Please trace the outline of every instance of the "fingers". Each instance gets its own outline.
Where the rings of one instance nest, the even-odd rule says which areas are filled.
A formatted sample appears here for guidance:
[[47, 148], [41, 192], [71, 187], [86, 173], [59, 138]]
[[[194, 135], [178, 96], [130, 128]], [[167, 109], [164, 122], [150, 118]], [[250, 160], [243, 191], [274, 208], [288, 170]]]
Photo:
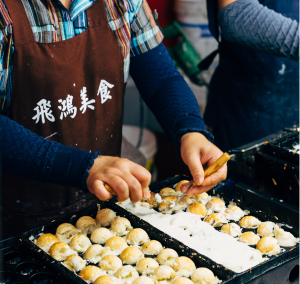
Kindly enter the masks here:
[[95, 180], [93, 183], [90, 191], [96, 195], [100, 200], [105, 201], [111, 199], [113, 197], [111, 193], [107, 191], [105, 187], [103, 182], [99, 180]]
[[132, 203], [135, 203], [143, 198], [143, 193], [142, 188], [140, 183], [134, 176], [130, 174], [124, 173], [122, 177], [128, 186], [129, 193], [130, 199]]
[[203, 193], [208, 191], [214, 187], [216, 186], [216, 184], [212, 184], [208, 186], [206, 186], [194, 187], [187, 191], [187, 196], [189, 197], [193, 197], [194, 195]]
[[128, 185], [121, 177], [114, 175], [107, 175], [103, 176], [102, 180], [110, 185], [110, 186], [114, 191], [117, 195], [117, 198], [119, 202], [121, 202], [127, 200], [129, 197], [129, 189]]
[[193, 182], [193, 181], [188, 182], [190, 183], [186, 183], [181, 186], [181, 191], [182, 193], [186, 193], [187, 192], [189, 187], [190, 187]]
[[202, 184], [202, 186], [209, 186], [213, 184], [217, 184], [217, 183], [226, 179], [227, 173], [227, 164], [224, 164], [218, 171], [211, 175], [206, 178]]
[[193, 176], [193, 180], [197, 186], [199, 186], [203, 183], [204, 177], [204, 172], [200, 159], [199, 155], [195, 154], [194, 152], [189, 152], [185, 158], [185, 161], [188, 166], [192, 176]]
[[150, 192], [149, 187], [151, 180], [151, 175], [149, 171], [143, 167], [137, 164], [133, 163], [131, 163], [130, 170], [130, 172], [138, 181], [139, 182], [142, 189], [142, 193], [143, 197], [148, 198], [150, 197]]

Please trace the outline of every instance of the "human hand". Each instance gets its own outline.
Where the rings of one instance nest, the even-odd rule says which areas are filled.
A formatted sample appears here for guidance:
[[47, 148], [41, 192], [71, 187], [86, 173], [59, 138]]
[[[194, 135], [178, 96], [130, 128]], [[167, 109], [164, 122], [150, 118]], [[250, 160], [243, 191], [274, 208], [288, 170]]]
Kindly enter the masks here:
[[127, 159], [109, 156], [99, 156], [94, 160], [94, 164], [89, 171], [89, 175], [87, 179], [87, 188], [101, 200], [107, 200], [113, 198], [112, 194], [107, 191], [104, 186], [104, 183], [108, 183], [117, 195], [118, 201], [124, 201], [130, 197], [130, 200], [134, 203], [142, 199], [142, 197], [149, 198], [150, 196], [149, 186], [151, 179], [151, 173], [143, 167]]
[[227, 175], [227, 164], [223, 165], [220, 169], [213, 174], [209, 176], [204, 179], [204, 171], [202, 165], [207, 164], [208, 168], [211, 165], [223, 154], [222, 151], [206, 139], [206, 137], [200, 133], [196, 132], [191, 132], [182, 136], [181, 141], [181, 155], [184, 162], [188, 166], [194, 181], [197, 186], [192, 188], [188, 190], [188, 188], [192, 183], [192, 182], [181, 185], [181, 190], [184, 194], [186, 192], [189, 197], [205, 192], [212, 188], [219, 182], [225, 179]]

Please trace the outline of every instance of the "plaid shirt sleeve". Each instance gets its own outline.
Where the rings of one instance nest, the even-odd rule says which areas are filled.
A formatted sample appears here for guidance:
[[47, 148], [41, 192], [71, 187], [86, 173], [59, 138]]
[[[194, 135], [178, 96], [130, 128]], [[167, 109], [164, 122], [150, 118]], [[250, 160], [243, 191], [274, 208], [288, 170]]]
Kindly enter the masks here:
[[132, 12], [129, 15], [131, 27], [130, 56], [135, 56], [146, 52], [154, 48], [160, 44], [163, 40], [163, 35], [159, 27], [156, 23], [153, 16], [150, 8], [146, 0], [129, 0], [127, 4], [131, 4], [131, 8]]

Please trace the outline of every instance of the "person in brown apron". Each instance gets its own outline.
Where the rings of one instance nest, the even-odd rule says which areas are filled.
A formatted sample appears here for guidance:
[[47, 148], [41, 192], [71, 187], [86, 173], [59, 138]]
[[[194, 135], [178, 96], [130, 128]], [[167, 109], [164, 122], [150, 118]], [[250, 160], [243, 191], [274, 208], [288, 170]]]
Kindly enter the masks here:
[[[128, 160], [118, 158], [120, 154], [123, 112], [124, 86], [123, 58], [119, 46], [109, 25], [105, 11], [104, 0], [98, 0], [86, 11], [88, 26], [86, 31], [68, 40], [48, 44], [36, 42], [27, 16], [19, 0], [4, 0], [13, 23], [14, 35], [14, 67], [12, 95], [8, 116], [14, 121], [42, 137], [46, 137], [61, 144], [93, 153], [101, 149], [101, 156], [96, 158], [86, 181], [87, 188], [93, 193], [82, 193], [74, 188], [28, 180], [2, 173], [3, 211], [3, 224], [6, 235], [12, 235], [42, 225], [48, 222], [76, 212], [97, 203], [99, 199], [104, 200], [112, 197], [104, 188], [103, 182], [111, 184], [121, 200], [127, 199], [130, 191], [130, 197], [137, 201], [142, 197], [149, 194], [150, 172]], [[187, 133], [181, 137], [181, 151], [184, 162], [189, 166], [197, 184], [203, 183], [200, 177], [203, 173], [199, 157], [202, 163], [211, 163], [220, 156], [220, 152], [200, 133]], [[202, 191], [206, 191], [226, 176], [226, 169], [204, 180]], [[196, 187], [190, 190], [196, 192]], [[31, 115], [34, 109], [35, 115]]]
[[[110, 156], [119, 156], [121, 147], [124, 91], [123, 59], [120, 48], [108, 24], [103, 0], [98, 0], [86, 11], [88, 22], [88, 29], [79, 35], [67, 40], [48, 44], [36, 42], [28, 18], [20, 0], [6, 0], [5, 3], [13, 22], [15, 48], [12, 98], [8, 117], [35, 133], [43, 137], [47, 137], [57, 132], [51, 139], [65, 145], [78, 148], [90, 152], [94, 152], [100, 149], [102, 154]], [[73, 188], [34, 181], [3, 174], [3, 208], [4, 230], [6, 234], [12, 235], [73, 213], [97, 203], [99, 199], [91, 193], [84, 193]], [[82, 105], [82, 96], [85, 96], [93, 109], [86, 106], [80, 109], [75, 107]], [[32, 113], [35, 108], [37, 113], [33, 120]]]

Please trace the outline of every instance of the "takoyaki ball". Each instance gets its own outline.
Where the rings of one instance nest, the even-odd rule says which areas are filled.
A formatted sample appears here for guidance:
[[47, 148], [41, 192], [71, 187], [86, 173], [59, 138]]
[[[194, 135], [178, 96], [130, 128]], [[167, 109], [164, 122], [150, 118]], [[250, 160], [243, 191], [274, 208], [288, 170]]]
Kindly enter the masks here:
[[224, 201], [218, 198], [212, 198], [211, 200], [206, 203], [206, 207], [209, 211], [209, 209], [214, 211], [215, 212], [219, 212], [223, 209], [225, 208], [225, 204]]
[[236, 225], [238, 224], [233, 223], [230, 223], [223, 225], [221, 229], [221, 231], [228, 234], [233, 237], [236, 237], [242, 234], [242, 230], [241, 230], [240, 226]]
[[190, 183], [189, 182], [188, 180], [183, 180], [179, 182], [178, 182], [176, 186], [175, 187], [175, 191], [180, 192], [181, 190], [181, 186], [186, 183]]
[[149, 237], [145, 230], [144, 230], [140, 228], [135, 228], [137, 229], [132, 229], [126, 236], [126, 240], [129, 245], [131, 245], [136, 246], [141, 245], [149, 241]]
[[214, 276], [214, 274], [210, 269], [202, 267], [203, 268], [197, 268], [193, 273], [191, 277], [191, 279], [194, 284], [211, 284], [220, 283], [220, 282], [217, 276]]
[[111, 225], [110, 230], [115, 234], [120, 236], [125, 235], [129, 232], [132, 228], [130, 221], [127, 219], [126, 218], [117, 216], [112, 222]]
[[71, 239], [75, 236], [81, 234], [81, 231], [77, 229], [71, 224], [67, 223], [63, 223], [57, 227], [56, 234], [57, 239], [61, 242], [70, 243]]
[[173, 262], [172, 267], [177, 274], [178, 275], [188, 277], [190, 277], [194, 271], [195, 271], [196, 267], [193, 261], [189, 258], [184, 256], [180, 256]]
[[190, 200], [192, 199], [186, 196], [182, 196], [178, 202], [178, 204], [185, 206], [186, 206], [192, 203], [194, 201]]
[[260, 224], [259, 225], [257, 229], [257, 234], [263, 237], [266, 236], [274, 236], [273, 232], [274, 226], [275, 224], [272, 222], [266, 221], [268, 222], [263, 222]]
[[116, 216], [116, 214], [113, 210], [106, 208], [107, 209], [102, 209], [97, 212], [96, 219], [97, 224], [103, 226], [103, 227], [107, 227], [111, 225], [111, 223]]
[[239, 236], [239, 241], [245, 243], [249, 245], [256, 245], [260, 239], [260, 237], [254, 233], [249, 231], [250, 232], [245, 232]]
[[115, 284], [116, 280], [115, 282], [115, 279], [112, 279], [114, 278], [108, 275], [101, 275], [103, 276], [99, 276], [95, 281], [94, 284]]
[[80, 256], [76, 255], [69, 255], [62, 264], [66, 267], [71, 271], [81, 271], [86, 265], [86, 260], [83, 260]]
[[197, 201], [202, 203], [203, 205], [207, 205], [206, 204], [211, 198], [205, 191], [204, 193], [198, 194], [197, 193], [194, 197], [193, 195], [193, 199]]
[[65, 260], [68, 256], [73, 255], [77, 255], [77, 252], [71, 249], [69, 245], [67, 243], [61, 242], [56, 242], [50, 247], [49, 252], [50, 256], [52, 256], [55, 260], [60, 261], [61, 261]]
[[242, 217], [246, 215], [245, 213], [240, 207], [236, 206], [229, 206], [225, 211], [225, 215], [228, 220], [239, 221]]
[[247, 216], [245, 217], [244, 217], [240, 220], [239, 225], [244, 228], [257, 228], [261, 222], [255, 217], [251, 216]]
[[93, 243], [100, 244], [105, 244], [107, 241], [109, 239], [114, 236], [113, 235], [112, 232], [106, 228], [102, 227], [94, 230], [91, 235], [90, 238]]
[[139, 277], [139, 275], [135, 268], [130, 265], [125, 265], [118, 269], [114, 276], [118, 278], [124, 282], [125, 283], [129, 283], [133, 281]]
[[[159, 211], [163, 211], [169, 208], [171, 204], [172, 203], [168, 203], [170, 202], [174, 202], [178, 199], [177, 198], [176, 196], [165, 196], [165, 197], [161, 199], [164, 200], [160, 203], [159, 204]], [[169, 201], [169, 202], [163, 202], [165, 201]]]
[[178, 255], [176, 251], [172, 249], [168, 248], [162, 250], [161, 251], [157, 256], [157, 261], [158, 261], [160, 265], [167, 265], [172, 266], [173, 262], [178, 258]]
[[222, 215], [218, 213], [213, 213], [209, 215], [203, 220], [208, 223], [214, 227], [217, 227], [222, 226], [222, 225], [227, 223], [227, 222], [226, 218]]
[[97, 244], [93, 245], [91, 245], [86, 251], [83, 258], [89, 261], [94, 264], [95, 264], [99, 263], [104, 256], [111, 254], [111, 251], [109, 247], [102, 247], [101, 245]]
[[294, 246], [299, 242], [299, 238], [294, 237], [290, 232], [285, 231], [277, 226], [276, 224], [274, 227], [274, 231], [275, 237], [279, 245], [285, 247], [290, 247]]
[[155, 200], [153, 200], [157, 197], [154, 197], [157, 195], [153, 192], [150, 192], [150, 197], [153, 198], [153, 199], [147, 198], [149, 199], [142, 199], [141, 202], [147, 202], [150, 206], [151, 207], [157, 207], [158, 205], [157, 201]]
[[148, 275], [153, 274], [154, 270], [159, 266], [158, 262], [154, 259], [150, 258], [144, 258], [140, 260], [139, 260], [136, 265], [136, 268], [139, 273], [139, 274], [144, 275]]
[[140, 259], [144, 258], [144, 255], [139, 248], [135, 247], [127, 247], [127, 248], [123, 250], [120, 256], [120, 258], [124, 264], [136, 264]]
[[141, 251], [145, 254], [143, 255], [155, 255], [159, 254], [159, 253], [163, 248], [161, 243], [155, 240], [152, 240], [147, 242], [141, 247]]
[[276, 239], [272, 237], [266, 236], [267, 237], [262, 237], [258, 242], [256, 248], [262, 253], [268, 255], [275, 255], [280, 253], [280, 247]]
[[112, 272], [116, 272], [118, 269], [122, 267], [122, 262], [120, 258], [114, 255], [107, 255], [103, 257], [100, 262], [99, 265], [102, 270], [108, 273]]
[[180, 277], [176, 279], [171, 283], [174, 284], [195, 284], [188, 278], [184, 277]]
[[124, 249], [128, 247], [127, 243], [124, 238], [118, 236], [114, 236], [107, 240], [106, 244], [105, 242], [105, 247], [109, 247], [114, 254], [119, 255]]
[[56, 236], [52, 235], [54, 234], [47, 233], [42, 235], [37, 239], [36, 245], [44, 251], [48, 253], [51, 246], [55, 243], [59, 241]]
[[165, 187], [167, 188], [163, 188], [159, 193], [160, 196], [163, 197], [170, 195], [174, 195], [175, 194], [175, 190], [171, 188]]
[[74, 237], [73, 237], [69, 245], [74, 250], [80, 253], [85, 252], [92, 244], [89, 239], [89, 238], [84, 235], [78, 235]]
[[87, 266], [80, 271], [79, 276], [80, 278], [88, 283], [94, 283], [97, 278], [105, 274], [100, 268], [92, 265], [88, 266]]
[[87, 235], [87, 234], [91, 234], [92, 232], [96, 227], [96, 222], [92, 217], [88, 216], [84, 216], [80, 218], [79, 218], [77, 222], [76, 223], [76, 228], [82, 231], [81, 232], [81, 233]]
[[132, 284], [154, 284], [153, 280], [150, 278], [146, 276], [141, 276], [139, 277], [132, 282]]
[[162, 266], [157, 267], [154, 272], [153, 274], [153, 278], [157, 281], [171, 281], [176, 277], [176, 273], [170, 266], [164, 265], [160, 265]]
[[193, 214], [198, 215], [201, 217], [205, 217], [207, 213], [205, 206], [201, 203], [197, 202], [192, 202], [194, 203], [189, 204], [187, 208], [187, 212], [189, 212]]

